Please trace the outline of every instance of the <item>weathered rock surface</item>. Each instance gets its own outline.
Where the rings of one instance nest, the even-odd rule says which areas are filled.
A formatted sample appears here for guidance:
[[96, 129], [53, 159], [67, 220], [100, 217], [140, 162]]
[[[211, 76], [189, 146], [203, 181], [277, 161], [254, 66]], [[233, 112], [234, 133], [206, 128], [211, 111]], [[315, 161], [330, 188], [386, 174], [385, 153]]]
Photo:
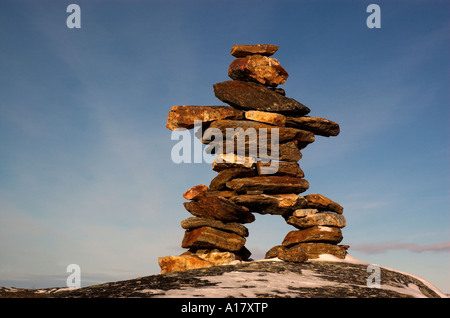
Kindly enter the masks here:
[[227, 199], [223, 197], [215, 196], [205, 196], [196, 201], [184, 202], [183, 204], [186, 209], [193, 215], [198, 217], [202, 217], [214, 219], [222, 221], [244, 223], [252, 223], [255, 219], [254, 215], [249, 212], [247, 208], [237, 205]]
[[256, 81], [264, 85], [275, 86], [284, 84], [289, 76], [287, 72], [281, 65], [277, 59], [257, 54], [255, 55], [251, 55], [233, 60], [229, 66], [228, 75], [231, 78], [235, 80], [252, 81]]
[[[318, 213], [318, 210], [316, 209], [296, 209], [292, 215], [295, 217], [303, 217]], [[306, 205], [308, 203], [305, 203], [305, 204]], [[306, 199], [304, 200], [306, 201]]]
[[227, 232], [223, 231], [213, 228], [204, 226], [206, 227], [197, 228], [193, 230], [186, 231], [181, 245], [183, 248], [198, 249], [218, 249], [228, 251], [238, 251], [245, 245], [246, 239], [243, 237], [234, 233]]
[[273, 125], [280, 126], [284, 127], [286, 122], [286, 116], [285, 116], [281, 114], [268, 112], [250, 110], [245, 112], [244, 117], [245, 115], [245, 119], [266, 123]]
[[158, 258], [158, 262], [161, 269], [160, 274], [171, 272], [184, 271], [190, 269], [205, 268], [217, 265], [227, 264], [235, 260], [234, 254], [227, 252], [223, 252], [219, 255], [215, 254], [215, 258], [211, 257], [207, 260], [195, 255], [166, 256]]
[[319, 258], [320, 255], [325, 254], [329, 254], [341, 259], [344, 259], [347, 253], [348, 246], [331, 244], [318, 242], [312, 243], [306, 242], [308, 243], [300, 243], [293, 245], [289, 247], [283, 246], [276, 246], [270, 249], [266, 254], [265, 258], [269, 259], [272, 258], [279, 258], [284, 260], [289, 261], [293, 259], [298, 259], [295, 261], [300, 262], [303, 257], [303, 253], [306, 257], [306, 260]]
[[237, 195], [237, 193], [233, 191], [229, 190], [221, 190], [219, 191], [209, 191], [204, 195], [207, 196], [220, 197], [227, 198], [227, 199], [232, 197], [236, 195]]
[[337, 136], [340, 132], [340, 128], [338, 124], [330, 120], [324, 118], [318, 117], [310, 117], [304, 116], [306, 117], [286, 117], [285, 121], [287, 126], [294, 127], [310, 131], [317, 135], [326, 136], [324, 137]]
[[188, 200], [196, 200], [205, 195], [205, 194], [208, 190], [208, 188], [206, 185], [202, 184], [198, 185], [197, 185], [189, 189], [185, 192], [183, 193], [183, 197]]
[[275, 92], [276, 92], [281, 95], [284, 96], [286, 96], [286, 93], [284, 89], [283, 88], [275, 87], [268, 87], [271, 89]]
[[255, 45], [233, 45], [231, 52], [230, 52], [232, 56], [237, 57], [243, 57], [254, 54], [257, 54], [265, 56], [269, 56], [273, 55], [278, 49], [280, 47], [275, 45], [269, 44], [259, 44]]
[[314, 226], [302, 230], [292, 231], [287, 234], [282, 243], [282, 246], [289, 247], [295, 245], [299, 243], [314, 242], [320, 242], [331, 243], [336, 244], [341, 242], [343, 238], [340, 228], [334, 227]]
[[342, 214], [330, 213], [326, 212], [318, 213], [301, 217], [290, 216], [286, 222], [291, 225], [299, 229], [303, 229], [308, 228], [314, 226], [329, 226], [342, 228], [346, 226], [346, 222], [345, 218]]
[[277, 112], [289, 114], [294, 114], [298, 116], [307, 115], [310, 111], [310, 109], [301, 103], [291, 98], [283, 96], [261, 84], [257, 83], [241, 81], [225, 81], [213, 85], [215, 96], [223, 102], [239, 109], [248, 110], [257, 110], [271, 112]]
[[[244, 298], [360, 298], [440, 298], [446, 296], [437, 288], [428, 282], [408, 274], [381, 267], [381, 288], [369, 288], [366, 283], [370, 274], [367, 271], [368, 263], [350, 263], [345, 260], [341, 262], [319, 261], [308, 261], [300, 263], [267, 260], [255, 262], [241, 262], [237, 264], [224, 265], [163, 274], [146, 276], [127, 280], [111, 282], [70, 290], [66, 288], [26, 289], [0, 287], [0, 297], [39, 297], [62, 298], [153, 298], [157, 297], [174, 298], [205, 298], [212, 297], [227, 298], [231, 297]], [[177, 307], [172, 311], [179, 313], [181, 308]], [[284, 306], [290, 299], [286, 299], [280, 306]], [[297, 304], [299, 299], [291, 299]], [[164, 308], [166, 313], [172, 308]]]
[[239, 193], [247, 191], [256, 190], [261, 190], [265, 193], [283, 194], [290, 193], [298, 194], [304, 192], [309, 188], [309, 184], [306, 179], [296, 178], [288, 176], [258, 176], [260, 177], [244, 178], [240, 178], [234, 179], [226, 183], [227, 187]]
[[169, 112], [167, 119], [166, 127], [172, 131], [179, 128], [183, 128], [190, 129], [194, 128], [194, 120], [200, 120], [205, 123], [220, 119], [243, 119], [244, 113], [241, 111], [229, 106], [173, 106]]
[[299, 262], [304, 262], [310, 258], [305, 252], [304, 250], [301, 246], [298, 245], [288, 248], [281, 249], [277, 252], [279, 252], [278, 258], [289, 262], [296, 262], [301, 263]]
[[205, 226], [210, 227], [229, 232], [232, 232], [244, 237], [248, 237], [249, 233], [247, 228], [239, 223], [233, 222], [227, 222], [227, 223], [217, 220], [205, 218], [197, 217], [191, 217], [181, 221], [181, 225], [183, 229], [187, 230], [191, 230]]
[[329, 254], [334, 256], [338, 258], [344, 259], [347, 253], [347, 250], [349, 246], [345, 245], [337, 245], [325, 243], [300, 243], [290, 248], [301, 247], [304, 251], [308, 257], [308, 259], [313, 259], [318, 257], [323, 254]]
[[235, 178], [246, 177], [252, 177], [256, 175], [256, 171], [253, 169], [242, 168], [238, 167], [239, 168], [232, 168], [223, 170], [218, 173], [216, 177], [212, 179], [209, 188], [211, 191], [222, 190], [226, 188], [226, 183], [231, 180]]
[[[267, 175], [274, 174], [272, 175], [290, 176], [298, 178], [304, 178], [304, 173], [297, 162], [299, 160], [293, 160], [291, 161], [282, 161], [274, 163], [270, 162], [265, 162], [257, 161], [256, 165], [257, 174], [260, 175], [267, 174]], [[300, 157], [301, 159], [301, 152]]]
[[258, 158], [268, 160], [280, 160], [294, 162], [298, 161], [302, 158], [302, 154], [299, 148], [297, 141], [291, 141], [279, 144], [278, 145], [278, 155], [276, 152], [276, 148], [272, 148], [272, 143], [269, 141], [265, 148], [261, 148], [258, 143], [250, 143], [248, 140], [243, 143], [236, 142], [232, 142], [230, 147], [226, 142], [220, 144], [216, 143], [210, 143], [206, 149], [206, 152], [212, 154], [234, 154], [243, 157], [247, 157], [254, 158]]
[[320, 194], [310, 194], [305, 196], [305, 198], [308, 202], [307, 207], [312, 208], [318, 209], [320, 211], [332, 211], [342, 215], [343, 211], [343, 207], [337, 203], [326, 197]]
[[226, 169], [235, 168], [253, 169], [256, 164], [256, 158], [245, 157], [236, 155], [232, 153], [224, 153], [218, 155], [214, 160], [212, 165], [212, 169], [217, 172], [219, 172]]
[[272, 195], [262, 194], [244, 194], [242, 195], [236, 195], [230, 198], [231, 201], [239, 205], [247, 207], [251, 212], [255, 212], [261, 214], [286, 215], [290, 214], [296, 209], [303, 206], [306, 202], [303, 196], [295, 194], [276, 194]]
[[241, 138], [245, 140], [252, 137], [257, 142], [260, 138], [260, 130], [263, 129], [266, 134], [267, 144], [271, 144], [271, 137], [274, 130], [278, 133], [278, 141], [281, 143], [295, 140], [300, 142], [311, 143], [315, 141], [314, 133], [300, 129], [274, 126], [273, 125], [247, 120], [218, 120], [213, 122], [212, 122], [208, 129], [206, 129], [203, 133], [202, 143], [208, 144], [213, 140], [216, 133], [215, 128], [222, 133], [223, 140], [231, 140]]

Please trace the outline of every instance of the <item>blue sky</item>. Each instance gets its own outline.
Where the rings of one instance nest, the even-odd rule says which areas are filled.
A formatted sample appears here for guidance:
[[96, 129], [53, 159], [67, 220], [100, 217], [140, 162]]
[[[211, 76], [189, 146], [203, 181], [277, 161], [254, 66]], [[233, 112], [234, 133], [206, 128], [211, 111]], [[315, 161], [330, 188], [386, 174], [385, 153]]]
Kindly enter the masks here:
[[[180, 255], [183, 232], [179, 222], [191, 215], [182, 206], [182, 192], [197, 184], [208, 184], [215, 174], [208, 163], [174, 165], [169, 154], [175, 142], [165, 125], [168, 112], [173, 105], [223, 105], [214, 95], [212, 84], [227, 80], [227, 69], [233, 58], [229, 53], [233, 44], [269, 43], [281, 46], [275, 56], [290, 75], [284, 87], [288, 95], [308, 106], [312, 116], [324, 117], [340, 123], [341, 135], [330, 138], [319, 137], [305, 149], [300, 164], [310, 185], [309, 193], [321, 193], [342, 204], [347, 222], [342, 243], [350, 245], [350, 254], [363, 260], [418, 275], [450, 294], [449, 183], [449, 1], [257, 1], [0, 1], [0, 257], [0, 285], [22, 287], [66, 286], [66, 266], [73, 263], [80, 265], [82, 286], [159, 273], [158, 256]], [[246, 245], [258, 260], [271, 246], [278, 245], [292, 228], [277, 216], [256, 215], [256, 221], [248, 225], [250, 235]], [[75, 2], [81, 7], [81, 29], [68, 29], [66, 7]], [[368, 29], [366, 8], [373, 2], [381, 7], [381, 29]]]

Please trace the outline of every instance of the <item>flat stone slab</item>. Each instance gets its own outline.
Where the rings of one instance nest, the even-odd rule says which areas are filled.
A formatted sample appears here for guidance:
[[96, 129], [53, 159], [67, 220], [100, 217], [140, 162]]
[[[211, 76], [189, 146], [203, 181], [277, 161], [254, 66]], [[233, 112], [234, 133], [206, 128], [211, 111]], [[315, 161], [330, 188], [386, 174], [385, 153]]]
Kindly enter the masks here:
[[246, 111], [244, 115], [246, 119], [274, 125], [284, 127], [286, 123], [286, 116], [277, 113], [249, 110], [250, 111]]
[[272, 55], [278, 50], [279, 46], [270, 44], [257, 44], [255, 45], [233, 45], [230, 54], [235, 57], [243, 57], [254, 54], [258, 54], [266, 56], [270, 56]]
[[[297, 161], [302, 157], [300, 152], [300, 158], [296, 160], [288, 161], [282, 161], [274, 163], [270, 162], [264, 162], [258, 161], [256, 164], [256, 168], [259, 175], [271, 175], [271, 174], [275, 175], [290, 176], [298, 178], [304, 178], [304, 172], [300, 167]], [[279, 159], [282, 160], [284, 159]]]
[[318, 213], [301, 217], [290, 216], [286, 222], [291, 225], [299, 229], [303, 229], [315, 226], [328, 226], [342, 228], [346, 226], [346, 222], [345, 217], [341, 214], [325, 212], [320, 212], [322, 213]]
[[218, 249], [227, 251], [236, 252], [240, 250], [245, 245], [246, 239], [238, 234], [222, 231], [217, 229], [205, 226], [192, 230], [186, 231], [181, 246], [184, 248], [189, 248], [194, 250], [201, 249]]
[[261, 190], [265, 193], [270, 193], [281, 194], [292, 193], [297, 194], [301, 193], [305, 191], [309, 188], [309, 182], [305, 179], [297, 178], [286, 176], [261, 176], [257, 177], [245, 178], [240, 178], [234, 179], [226, 183], [227, 187], [237, 192], [242, 192], [256, 190]]
[[340, 132], [340, 127], [337, 123], [327, 119], [319, 117], [311, 117], [306, 116], [302, 117], [286, 117], [285, 122], [287, 126], [294, 127], [310, 131], [317, 135], [326, 136], [324, 137], [337, 136]]
[[268, 259], [277, 257], [286, 261], [303, 262], [309, 259], [319, 258], [320, 255], [325, 254], [329, 254], [341, 259], [344, 259], [347, 253], [347, 246], [342, 246], [333, 244], [314, 242], [316, 243], [301, 243], [288, 247], [279, 245], [272, 248], [267, 252], [265, 258]]
[[235, 204], [224, 197], [216, 196], [203, 196], [197, 201], [184, 202], [183, 204], [187, 211], [188, 211], [195, 216], [209, 218], [227, 222], [250, 223], [256, 219], [253, 214], [249, 212], [247, 208]]
[[306, 202], [303, 196], [296, 194], [275, 194], [271, 195], [263, 194], [244, 194], [240, 195], [231, 196], [230, 200], [236, 204], [244, 206], [250, 210], [251, 212], [255, 212], [261, 214], [284, 215], [289, 215], [295, 210], [303, 206]]
[[213, 85], [215, 96], [222, 101], [236, 108], [244, 110], [255, 110], [288, 114], [295, 114], [295, 116], [300, 116], [308, 114], [310, 110], [308, 107], [299, 102], [294, 99], [286, 97], [259, 83], [233, 80], [235, 81], [227, 81], [218, 83]]
[[208, 144], [215, 140], [217, 133], [221, 133], [222, 140], [232, 140], [239, 137], [248, 139], [251, 138], [259, 142], [260, 138], [260, 134], [264, 132], [267, 139], [267, 145], [271, 144], [272, 133], [278, 133], [278, 142], [281, 143], [291, 141], [296, 141], [308, 144], [315, 141], [315, 137], [313, 133], [308, 131], [295, 128], [285, 127], [281, 127], [259, 122], [248, 120], [229, 120], [225, 119], [223, 120], [218, 120], [211, 123], [208, 129], [203, 132], [202, 143]]
[[309, 228], [301, 230], [292, 231], [287, 234], [282, 243], [282, 246], [289, 247], [299, 243], [314, 242], [319, 242], [336, 244], [341, 242], [343, 238], [342, 232], [339, 228], [335, 227], [315, 226]]
[[222, 190], [226, 188], [226, 183], [231, 180], [235, 178], [246, 177], [251, 177], [256, 175], [256, 170], [252, 169], [238, 167], [236, 168], [232, 168], [223, 170], [218, 173], [216, 177], [212, 179], [209, 188], [211, 191], [215, 191]]
[[198, 217], [191, 217], [181, 221], [181, 225], [183, 229], [187, 230], [191, 230], [202, 227], [206, 226], [210, 227], [229, 232], [232, 232], [244, 237], [248, 237], [249, 233], [247, 228], [241, 224], [234, 222], [223, 222], [218, 220]]
[[273, 86], [281, 85], [285, 83], [289, 75], [285, 69], [281, 65], [277, 59], [257, 54], [258, 55], [251, 55], [233, 60], [229, 66], [228, 72], [228, 76], [234, 80], [255, 81], [264, 85]]
[[[227, 145], [227, 140], [220, 143], [215, 142], [208, 144], [205, 151], [210, 154], [221, 154], [240, 155], [240, 157], [245, 157], [258, 158], [268, 160], [279, 160], [296, 163], [298, 161], [303, 157], [299, 147], [299, 143], [297, 140], [280, 143], [278, 145], [278, 153], [276, 153], [275, 148], [273, 148], [271, 143], [263, 146], [263, 149], [259, 148], [259, 143], [250, 143], [247, 139], [243, 144], [232, 140], [231, 145]], [[273, 174], [277, 171], [274, 164], [270, 165], [274, 167]], [[267, 171], [266, 166], [262, 166], [263, 170]], [[264, 174], [270, 174], [272, 173], [266, 172]]]
[[194, 121], [199, 120], [205, 123], [220, 119], [243, 119], [245, 114], [241, 111], [229, 106], [173, 106], [169, 112], [167, 119], [166, 127], [171, 130], [182, 128], [190, 129], [194, 128]]
[[308, 202], [307, 207], [310, 208], [314, 208], [319, 210], [320, 211], [330, 211], [335, 212], [339, 214], [343, 214], [343, 207], [339, 204], [321, 194], [310, 194], [305, 196], [305, 198]]

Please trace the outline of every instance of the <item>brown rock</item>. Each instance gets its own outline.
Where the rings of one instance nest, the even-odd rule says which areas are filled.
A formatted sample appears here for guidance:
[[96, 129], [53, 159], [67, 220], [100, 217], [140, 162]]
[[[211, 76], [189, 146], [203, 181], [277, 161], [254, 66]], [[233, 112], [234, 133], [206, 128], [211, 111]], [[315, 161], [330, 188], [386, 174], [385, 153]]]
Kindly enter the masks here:
[[299, 229], [303, 229], [315, 226], [327, 226], [343, 228], [346, 224], [346, 221], [343, 215], [334, 213], [323, 212], [319, 213], [302, 217], [298, 217], [292, 216], [289, 217], [286, 222], [291, 225]]
[[[272, 148], [271, 142], [260, 150], [258, 143], [250, 143], [247, 141], [242, 145], [237, 142], [233, 142], [231, 148], [225, 142], [221, 144], [216, 143], [212, 143], [207, 146], [206, 152], [212, 154], [233, 154], [238, 155], [239, 151], [243, 152], [243, 156], [239, 156], [242, 157], [257, 158], [271, 160], [280, 160], [292, 162], [297, 162], [303, 157], [296, 141], [292, 141], [278, 144], [278, 158], [276, 154], [276, 148]], [[277, 171], [272, 163], [273, 171]], [[237, 147], [244, 147], [241, 149]], [[269, 172], [264, 174], [270, 174]]]
[[199, 250], [194, 254], [196, 255], [200, 258], [206, 261], [211, 262], [214, 266], [228, 264], [235, 260], [236, 260], [236, 256], [234, 253], [228, 252], [222, 252], [217, 249], [212, 249], [214, 250]]
[[300, 243], [288, 249], [299, 247], [302, 248], [305, 253], [309, 259], [319, 258], [320, 255], [325, 254], [329, 254], [335, 256], [339, 258], [344, 259], [347, 253], [346, 246], [337, 245], [325, 243]]
[[281, 95], [284, 96], [286, 95], [285, 90], [281, 88], [273, 87], [269, 87], [275, 92], [276, 92]]
[[262, 214], [285, 215], [291, 214], [295, 210], [304, 205], [306, 201], [304, 199], [301, 195], [293, 194], [276, 194], [274, 195], [258, 194], [253, 195], [249, 194], [245, 194], [243, 195], [237, 195], [230, 198], [231, 201], [239, 205], [247, 207], [250, 211]]
[[259, 161], [256, 163], [256, 167], [258, 175], [266, 174], [267, 175], [273, 174], [274, 175], [290, 176], [298, 178], [304, 178], [304, 173], [297, 162], [289, 161], [283, 161], [271, 163], [272, 162], [263, 162]]
[[295, 261], [297, 259], [301, 261], [305, 261], [311, 259], [319, 258], [320, 255], [325, 254], [329, 254], [339, 258], [344, 259], [347, 253], [348, 246], [344, 245], [337, 245], [325, 243], [300, 243], [291, 247], [277, 246], [273, 247], [266, 253], [265, 258], [277, 258], [287, 261]]
[[262, 214], [268, 214], [263, 212], [273, 205], [278, 205], [278, 200], [272, 196], [260, 194], [243, 194], [241, 195], [236, 195], [230, 198], [230, 200], [238, 205], [243, 206], [247, 208], [252, 212], [256, 212]]
[[235, 178], [244, 177], [251, 177], [256, 175], [256, 171], [252, 169], [237, 167], [239, 168], [233, 168], [227, 169], [220, 171], [217, 175], [211, 182], [209, 188], [210, 190], [215, 191], [224, 189], [226, 186], [226, 182], [227, 182]]
[[[290, 141], [292, 142], [288, 142], [279, 144], [279, 159], [277, 160], [291, 162], [295, 163], [299, 161], [302, 157], [302, 153], [301, 153], [300, 149], [302, 149], [298, 142], [296, 141]], [[260, 156], [261, 159], [271, 159], [275, 156], [272, 152], [271, 153], [272, 149], [270, 149], [270, 157], [267, 157], [263, 155]], [[266, 166], [261, 166], [264, 167], [264, 172], [267, 171]], [[279, 164], [279, 167], [282, 167], [284, 165]]]
[[297, 209], [303, 207], [306, 202], [303, 196], [295, 194], [273, 194], [272, 197], [274, 197], [279, 200], [278, 207], [278, 208], [282, 208]]
[[167, 272], [182, 271], [199, 268], [205, 268], [219, 265], [223, 265], [228, 264], [235, 260], [236, 260], [236, 255], [230, 252], [221, 252], [217, 250], [202, 252], [204, 253], [184, 253], [179, 256], [167, 256], [158, 258], [158, 262], [161, 268], [160, 274], [163, 274]]
[[221, 221], [212, 219], [197, 217], [191, 217], [187, 219], [180, 222], [183, 229], [187, 230], [191, 230], [205, 226], [210, 227], [229, 232], [232, 232], [244, 237], [248, 237], [249, 233], [248, 234], [248, 229], [244, 226], [238, 223], [234, 222], [225, 223]]
[[229, 154], [219, 154], [214, 160], [212, 165], [212, 169], [217, 172], [227, 169], [234, 168], [241, 168], [251, 170], [253, 169], [256, 163], [256, 158], [243, 157], [228, 153]]
[[342, 234], [340, 229], [335, 227], [315, 226], [306, 229], [294, 231], [289, 232], [284, 239], [282, 243], [283, 246], [289, 247], [299, 243], [312, 242], [317, 242], [332, 243], [336, 244], [340, 242], [343, 238]]
[[226, 183], [227, 187], [234, 190], [239, 193], [241, 193], [250, 190], [262, 190], [266, 193], [278, 193], [276, 194], [293, 193], [298, 194], [305, 191], [309, 188], [309, 184], [307, 180], [303, 179], [286, 176], [258, 176], [260, 177], [244, 178], [240, 178], [234, 179]]
[[255, 45], [234, 45], [231, 50], [230, 54], [236, 57], [244, 57], [248, 55], [257, 54], [263, 55], [266, 56], [270, 56], [272, 55], [278, 50], [279, 46], [268, 44], [259, 44]]
[[260, 141], [260, 132], [264, 133], [267, 138], [267, 144], [270, 145], [272, 140], [272, 132], [278, 132], [278, 142], [281, 143], [292, 141], [304, 142], [308, 144], [314, 142], [315, 138], [313, 133], [307, 131], [294, 128], [280, 127], [258, 122], [247, 120], [218, 120], [211, 123], [210, 127], [203, 132], [202, 143], [207, 144], [211, 142], [212, 137], [217, 131], [221, 131], [223, 140], [236, 140], [241, 137], [243, 141], [251, 138], [255, 141]]
[[264, 258], [267, 259], [273, 258], [277, 258], [285, 252], [287, 248], [280, 245], [273, 247], [267, 251]]
[[190, 129], [194, 128], [194, 120], [200, 120], [205, 123], [220, 119], [242, 119], [244, 116], [243, 112], [232, 107], [228, 106], [173, 106], [169, 112], [167, 120], [166, 127], [172, 131], [178, 128], [185, 128]]
[[233, 60], [229, 66], [228, 75], [231, 78], [235, 80], [252, 81], [256, 81], [264, 85], [275, 86], [284, 84], [289, 76], [286, 70], [282, 67], [277, 59], [257, 54], [258, 55], [251, 55]]
[[[316, 209], [296, 209], [292, 215], [295, 217], [303, 217], [312, 215], [318, 213], [318, 210]], [[305, 205], [307, 204], [305, 198]]]
[[263, 194], [263, 191], [261, 190], [250, 190], [245, 192], [247, 193], [245, 194], [252, 195], [259, 195]]
[[343, 207], [337, 203], [326, 197], [320, 194], [310, 194], [305, 196], [305, 198], [308, 202], [307, 207], [312, 208], [318, 209], [320, 211], [332, 211], [342, 215], [343, 211]]
[[340, 132], [340, 128], [338, 124], [330, 120], [324, 118], [318, 117], [303, 117], [286, 117], [286, 126], [294, 127], [310, 131], [317, 135], [325, 136], [326, 137], [333, 136], [337, 136]]
[[236, 234], [223, 231], [209, 227], [202, 227], [190, 231], [186, 231], [182, 243], [182, 248], [199, 249], [212, 249], [216, 248], [221, 250], [232, 251], [230, 252], [238, 251], [244, 246], [245, 242], [245, 238], [241, 236]]
[[305, 115], [310, 112], [309, 108], [294, 99], [283, 96], [261, 84], [252, 82], [238, 81], [226, 81], [213, 85], [215, 96], [222, 101], [236, 108], [246, 110], [257, 110], [271, 112], [278, 112], [288, 114], [294, 114], [298, 116]]
[[283, 250], [279, 250], [282, 252], [277, 257], [285, 261], [294, 262], [303, 262], [307, 261], [309, 257], [302, 247], [298, 245], [297, 245], [290, 248]]
[[248, 260], [252, 253], [244, 246], [238, 251], [236, 253], [235, 251], [236, 259], [241, 260]]
[[205, 193], [205, 196], [211, 196], [218, 197], [229, 198], [233, 196], [238, 195], [233, 191], [227, 190], [223, 190], [221, 191], [209, 191]]
[[186, 191], [183, 195], [184, 198], [188, 200], [196, 200], [200, 198], [202, 196], [208, 191], [208, 187], [206, 185], [202, 184], [201, 185], [197, 185]]
[[246, 119], [274, 125], [284, 127], [286, 118], [285, 116], [281, 114], [268, 112], [250, 110], [244, 113], [244, 115]]
[[182, 255], [178, 256], [171, 256], [159, 257], [158, 260], [159, 265], [161, 269], [160, 275], [168, 272], [179, 271], [183, 271], [191, 269], [200, 268], [205, 268], [213, 266], [211, 262], [204, 260], [195, 255]]
[[223, 197], [217, 196], [205, 196], [196, 201], [184, 202], [183, 204], [186, 209], [193, 215], [198, 217], [202, 217], [224, 221], [229, 222], [250, 223], [254, 221], [255, 219], [254, 215], [249, 212], [247, 208], [239, 206], [234, 203]]

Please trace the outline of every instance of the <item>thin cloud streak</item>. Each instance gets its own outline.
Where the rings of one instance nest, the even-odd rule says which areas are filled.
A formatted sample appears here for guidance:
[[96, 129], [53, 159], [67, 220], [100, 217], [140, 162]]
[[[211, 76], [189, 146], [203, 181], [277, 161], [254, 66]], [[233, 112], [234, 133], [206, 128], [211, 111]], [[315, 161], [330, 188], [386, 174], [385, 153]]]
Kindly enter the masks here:
[[385, 242], [364, 244], [353, 246], [352, 245], [351, 249], [365, 254], [380, 254], [385, 253], [392, 250], [407, 250], [414, 253], [422, 253], [426, 252], [433, 253], [450, 253], [450, 241], [446, 241], [448, 242], [435, 243], [420, 245], [422, 244], [412, 243], [390, 242]]

